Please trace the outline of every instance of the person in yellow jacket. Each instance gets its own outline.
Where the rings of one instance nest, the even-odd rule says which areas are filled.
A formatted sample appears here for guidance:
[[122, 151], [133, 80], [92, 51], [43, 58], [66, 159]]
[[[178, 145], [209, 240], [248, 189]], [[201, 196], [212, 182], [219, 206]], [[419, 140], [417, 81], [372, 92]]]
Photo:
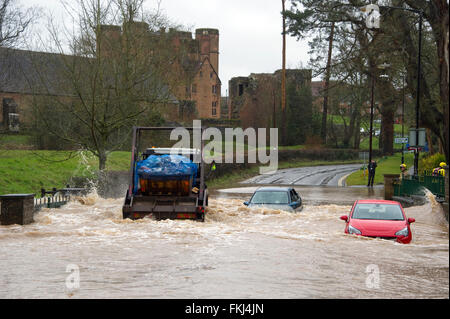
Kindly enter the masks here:
[[407, 167], [406, 164], [402, 163], [400, 166], [401, 173], [400, 178], [401, 179], [402, 179], [406, 176], [408, 175]]
[[441, 162], [439, 166], [440, 166], [440, 168], [438, 172], [439, 172], [439, 175], [445, 176], [445, 166], [446, 166], [448, 165], [444, 162]]

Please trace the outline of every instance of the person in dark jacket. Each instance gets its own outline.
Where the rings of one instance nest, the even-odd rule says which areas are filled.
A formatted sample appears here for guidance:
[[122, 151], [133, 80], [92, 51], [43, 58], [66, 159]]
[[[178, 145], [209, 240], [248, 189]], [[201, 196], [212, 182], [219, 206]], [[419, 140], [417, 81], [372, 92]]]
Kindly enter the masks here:
[[368, 174], [369, 176], [368, 181], [368, 185], [366, 186], [373, 186], [373, 185], [377, 163], [373, 160], [369, 163], [368, 168]]

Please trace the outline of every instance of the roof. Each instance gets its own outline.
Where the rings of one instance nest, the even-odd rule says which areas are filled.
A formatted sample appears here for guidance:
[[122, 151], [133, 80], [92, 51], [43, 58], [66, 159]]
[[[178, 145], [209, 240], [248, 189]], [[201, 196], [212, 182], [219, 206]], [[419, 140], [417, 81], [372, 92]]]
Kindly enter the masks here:
[[68, 81], [63, 76], [63, 71], [65, 68], [65, 58], [69, 58], [73, 59], [73, 57], [67, 56], [60, 54], [21, 50], [5, 48], [0, 48], [0, 77], [0, 92], [28, 94], [63, 95], [68, 95], [71, 93], [62, 88]]
[[[40, 95], [63, 96], [74, 96], [74, 86], [68, 74], [73, 73], [80, 73], [84, 70], [90, 69], [90, 63], [94, 62], [95, 58], [90, 58], [53, 53], [32, 51], [4, 48], [0, 48], [0, 92]], [[159, 99], [175, 104], [179, 103], [175, 96], [170, 92], [168, 85], [161, 82], [150, 77], [140, 82], [140, 85], [150, 91], [157, 90], [156, 94]], [[114, 86], [115, 79], [105, 79]]]
[[400, 203], [396, 201], [389, 200], [373, 199], [365, 199], [363, 200], [357, 200], [357, 203], [362, 203], [367, 204], [371, 203], [376, 204], [391, 204], [400, 205]]

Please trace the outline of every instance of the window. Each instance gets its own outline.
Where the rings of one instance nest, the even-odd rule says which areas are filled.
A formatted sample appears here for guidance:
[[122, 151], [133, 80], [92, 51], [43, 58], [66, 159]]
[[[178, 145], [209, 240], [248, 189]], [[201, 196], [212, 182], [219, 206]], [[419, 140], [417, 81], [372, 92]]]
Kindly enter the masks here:
[[255, 192], [251, 200], [251, 203], [256, 204], [287, 204], [289, 203], [288, 198], [288, 194], [287, 192], [279, 191], [258, 191], [260, 192]]
[[213, 85], [212, 88], [212, 93], [215, 94], [217, 93], [217, 85]]
[[213, 101], [212, 104], [212, 116], [216, 116], [217, 115], [217, 111], [216, 109], [217, 105], [217, 101]]
[[352, 218], [359, 219], [367, 219], [388, 220], [404, 220], [404, 217], [400, 207], [398, 205], [386, 204], [364, 204], [360, 203], [355, 207]]
[[238, 94], [240, 97], [243, 93], [244, 89], [243, 84], [239, 84], [238, 89], [239, 93], [238, 91]]

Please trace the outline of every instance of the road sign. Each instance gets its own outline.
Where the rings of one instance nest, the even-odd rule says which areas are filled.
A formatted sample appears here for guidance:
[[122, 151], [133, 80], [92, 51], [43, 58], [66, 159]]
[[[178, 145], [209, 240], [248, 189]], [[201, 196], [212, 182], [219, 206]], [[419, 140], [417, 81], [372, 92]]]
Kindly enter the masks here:
[[411, 147], [416, 147], [414, 148], [421, 147], [425, 147], [426, 143], [426, 136], [425, 129], [423, 128], [419, 128], [418, 131], [419, 134], [418, 135], [419, 139], [417, 144], [416, 137], [416, 129], [410, 129], [409, 132], [409, 143]]
[[402, 138], [395, 138], [394, 141], [396, 144], [407, 144], [408, 142], [408, 137], [404, 137]]
[[364, 159], [368, 158], [369, 154], [369, 152], [359, 152], [359, 159]]

